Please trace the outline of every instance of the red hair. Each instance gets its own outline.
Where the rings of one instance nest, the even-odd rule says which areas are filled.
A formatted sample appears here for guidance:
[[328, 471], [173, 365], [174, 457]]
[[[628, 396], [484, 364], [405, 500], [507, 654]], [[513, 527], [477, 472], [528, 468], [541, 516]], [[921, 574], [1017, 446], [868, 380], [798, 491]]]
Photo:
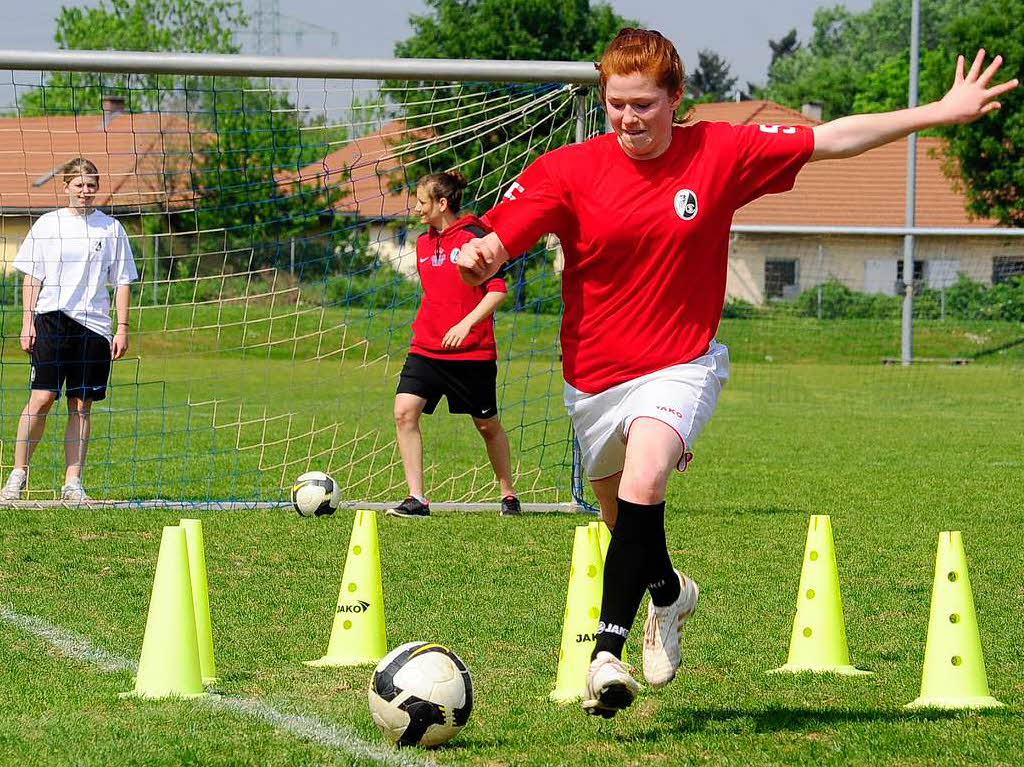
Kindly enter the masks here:
[[609, 44], [597, 66], [600, 74], [600, 95], [604, 102], [608, 78], [613, 75], [627, 75], [639, 73], [651, 77], [658, 86], [666, 89], [670, 97], [682, 93], [685, 86], [685, 74], [682, 61], [673, 43], [656, 31], [624, 27]]

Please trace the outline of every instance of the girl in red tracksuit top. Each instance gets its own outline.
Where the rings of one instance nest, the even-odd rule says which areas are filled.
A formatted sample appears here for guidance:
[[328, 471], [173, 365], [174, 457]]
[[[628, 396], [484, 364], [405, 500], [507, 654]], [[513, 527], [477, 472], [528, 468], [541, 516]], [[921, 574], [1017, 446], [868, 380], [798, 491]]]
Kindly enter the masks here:
[[504, 280], [497, 276], [478, 286], [469, 286], [461, 279], [456, 262], [461, 244], [487, 233], [475, 215], [457, 216], [467, 181], [456, 171], [426, 175], [417, 185], [415, 212], [429, 229], [417, 239], [417, 267], [423, 291], [420, 307], [412, 325], [413, 335], [410, 351], [400, 376], [394, 407], [398, 443], [410, 496], [385, 513], [394, 516], [416, 518], [429, 517], [429, 504], [424, 495], [420, 414], [432, 414], [442, 396], [447, 397], [449, 412], [469, 414], [485, 442], [490, 461], [500, 486], [502, 516], [520, 514], [520, 505], [513, 488], [509, 443], [498, 416], [496, 397], [497, 358], [492, 315], [508, 293]]

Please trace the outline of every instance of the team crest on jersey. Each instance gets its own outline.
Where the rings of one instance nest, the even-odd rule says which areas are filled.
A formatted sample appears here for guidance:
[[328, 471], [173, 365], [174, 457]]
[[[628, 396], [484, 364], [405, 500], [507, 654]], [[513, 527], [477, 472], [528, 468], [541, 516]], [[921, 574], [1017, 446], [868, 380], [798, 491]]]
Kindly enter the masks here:
[[457, 263], [458, 258], [460, 254], [460, 248], [454, 248], [449, 255], [450, 262], [454, 264]]
[[674, 209], [679, 218], [685, 221], [689, 221], [694, 219], [698, 212], [698, 201], [696, 193], [689, 189], [682, 189], [676, 192], [674, 200]]

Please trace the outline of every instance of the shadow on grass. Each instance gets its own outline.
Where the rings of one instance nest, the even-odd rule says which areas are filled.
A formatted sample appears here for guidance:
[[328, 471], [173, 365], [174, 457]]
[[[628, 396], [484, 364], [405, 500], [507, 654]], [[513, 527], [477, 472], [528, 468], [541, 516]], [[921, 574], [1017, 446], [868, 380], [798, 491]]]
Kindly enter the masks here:
[[749, 506], [729, 509], [725, 512], [734, 516], [766, 516], [789, 515], [797, 515], [805, 518], [809, 513], [807, 508], [792, 508], [776, 506]]
[[970, 359], [978, 360], [990, 356], [997, 354], [1005, 350], [1024, 344], [1024, 336], [997, 346], [983, 349], [975, 353], [966, 355]]
[[[932, 709], [914, 711], [899, 709], [823, 709], [784, 707], [745, 710], [725, 708], [710, 708], [705, 710], [664, 712], [673, 718], [657, 722], [649, 729], [630, 734], [630, 740], [657, 741], [663, 738], [695, 733], [729, 735], [811, 731], [846, 724], [910, 721], [940, 721], [960, 716], [963, 712]], [[1015, 715], [1005, 709], [985, 711], [985, 716]]]

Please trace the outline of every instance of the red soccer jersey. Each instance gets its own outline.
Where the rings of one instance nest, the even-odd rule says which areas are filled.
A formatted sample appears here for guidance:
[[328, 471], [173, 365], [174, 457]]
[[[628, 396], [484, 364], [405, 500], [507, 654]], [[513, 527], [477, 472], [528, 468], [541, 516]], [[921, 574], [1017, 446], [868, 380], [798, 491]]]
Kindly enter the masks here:
[[735, 210], [765, 194], [787, 191], [814, 149], [811, 128], [703, 123], [673, 127], [672, 143], [663, 155], [651, 160], [634, 160], [625, 154], [613, 133], [552, 151], [534, 161], [506, 193], [505, 199], [484, 217], [514, 258], [532, 246], [543, 233], [554, 232], [559, 238], [566, 259], [561, 284], [564, 307], [561, 334], [564, 380], [583, 392], [596, 393], [620, 383], [675, 364], [687, 362], [703, 354], [717, 331], [725, 296], [730, 225]]
[[[478, 323], [473, 327], [461, 345], [454, 349], [443, 349], [442, 340], [447, 331], [466, 317], [489, 292], [508, 292], [503, 278], [496, 277], [477, 287], [465, 284], [455, 263], [461, 245], [487, 230], [476, 216], [468, 215], [459, 219], [441, 233], [432, 227], [417, 239], [417, 268], [423, 292], [418, 312], [412, 324], [413, 336], [410, 351], [429, 357], [454, 360], [495, 360], [497, 356], [493, 325], [493, 315]], [[475, 233], [466, 227], [474, 227]]]

